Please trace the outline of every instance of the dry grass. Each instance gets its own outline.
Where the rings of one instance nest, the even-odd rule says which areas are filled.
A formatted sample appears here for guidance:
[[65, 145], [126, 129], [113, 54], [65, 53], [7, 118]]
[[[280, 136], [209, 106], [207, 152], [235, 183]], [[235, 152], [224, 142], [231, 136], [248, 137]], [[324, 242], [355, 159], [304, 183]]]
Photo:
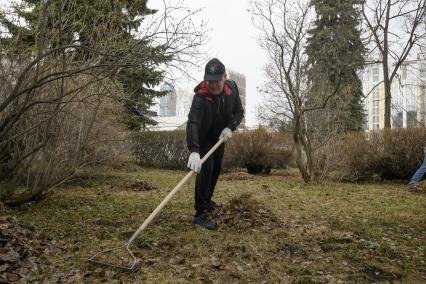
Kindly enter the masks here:
[[[192, 227], [194, 178], [181, 190], [135, 243], [133, 250], [140, 259], [139, 270], [131, 273], [94, 266], [86, 261], [87, 257], [106, 247], [123, 244], [127, 239], [183, 176], [184, 172], [148, 169], [142, 169], [133, 172], [101, 169], [93, 169], [81, 175], [85, 178], [56, 190], [46, 199], [36, 204], [32, 204], [7, 212], [17, 215], [20, 221], [40, 233], [60, 241], [62, 248], [47, 261], [45, 268], [33, 277], [44, 281], [83, 282], [92, 283], [100, 281], [134, 283], [192, 283], [197, 282], [210, 283], [238, 282], [273, 283], [347, 283], [390, 282], [421, 283], [426, 281], [426, 194], [408, 192], [405, 185], [393, 183], [369, 184], [331, 183], [303, 185], [295, 172], [272, 172], [271, 176], [242, 177], [219, 180], [215, 200], [223, 206], [215, 215], [221, 225], [218, 231], [212, 232]], [[128, 185], [142, 181], [152, 186], [152, 190], [140, 191], [131, 190]]]

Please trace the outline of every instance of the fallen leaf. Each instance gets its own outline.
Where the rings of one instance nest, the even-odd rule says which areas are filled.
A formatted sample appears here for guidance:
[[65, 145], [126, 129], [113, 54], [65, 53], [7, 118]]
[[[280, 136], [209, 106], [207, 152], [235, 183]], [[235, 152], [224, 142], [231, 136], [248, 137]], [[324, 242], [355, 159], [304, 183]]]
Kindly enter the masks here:
[[6, 254], [0, 254], [0, 260], [4, 262], [15, 262], [19, 260], [20, 259], [20, 255], [15, 251], [13, 249], [9, 249], [11, 250]]

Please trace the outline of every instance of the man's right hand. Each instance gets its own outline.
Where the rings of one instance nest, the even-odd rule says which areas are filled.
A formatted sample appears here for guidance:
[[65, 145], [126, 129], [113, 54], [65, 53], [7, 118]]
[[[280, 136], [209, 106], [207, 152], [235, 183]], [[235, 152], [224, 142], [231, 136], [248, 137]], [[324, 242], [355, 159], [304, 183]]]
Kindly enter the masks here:
[[201, 161], [199, 153], [193, 152], [192, 152], [189, 157], [187, 167], [192, 170], [196, 172], [196, 173], [200, 173], [201, 169]]

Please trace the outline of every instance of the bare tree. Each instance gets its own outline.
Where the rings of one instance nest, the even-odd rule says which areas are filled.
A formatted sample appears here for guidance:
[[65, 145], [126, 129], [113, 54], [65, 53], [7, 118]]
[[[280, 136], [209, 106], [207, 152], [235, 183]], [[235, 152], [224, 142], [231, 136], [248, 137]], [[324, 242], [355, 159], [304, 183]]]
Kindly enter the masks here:
[[[370, 53], [374, 63], [380, 63], [382, 66], [384, 79], [383, 80], [385, 95], [385, 128], [391, 128], [391, 99], [392, 101], [391, 86], [393, 81], [397, 75], [397, 72], [403, 62], [406, 60], [414, 46], [421, 44], [426, 38], [425, 20], [426, 14], [426, 0], [366, 0], [362, 6], [362, 11], [364, 23], [368, 33], [367, 39], [372, 42], [372, 47]], [[374, 58], [377, 51], [381, 58]]]
[[304, 181], [308, 182], [315, 178], [313, 153], [310, 132], [307, 126], [306, 114], [312, 111], [322, 109], [326, 106], [328, 101], [336, 94], [339, 88], [339, 83], [331, 89], [327, 86], [316, 86], [326, 93], [322, 96], [317, 96], [323, 99], [312, 104], [308, 104], [308, 100], [311, 86], [308, 76], [307, 56], [305, 52], [307, 33], [312, 24], [312, 13], [310, 4], [284, 0], [253, 1], [251, 12], [253, 16], [253, 23], [261, 33], [260, 45], [268, 54], [269, 62], [265, 69], [269, 81], [261, 91], [266, 95], [265, 103], [260, 108], [259, 116], [273, 124], [281, 126], [291, 131], [296, 152], [296, 162]]
[[[183, 7], [178, 5], [165, 5], [163, 14], [147, 19], [144, 26], [139, 32], [136, 40], [120, 37], [114, 32], [116, 27], [107, 22], [94, 26], [91, 34], [86, 34], [86, 45], [77, 37], [67, 38], [67, 28], [78, 19], [78, 15], [68, 7], [75, 7], [75, 0], [60, 1], [59, 12], [49, 9], [52, 2], [40, 0], [41, 5], [36, 32], [35, 51], [24, 47], [21, 35], [8, 40], [8, 46], [1, 45], [0, 80], [0, 177], [0, 199], [6, 200], [11, 204], [18, 204], [38, 198], [50, 188], [62, 182], [73, 174], [77, 168], [89, 163], [98, 162], [102, 155], [91, 155], [109, 141], [124, 138], [101, 134], [118, 119], [110, 117], [123, 111], [122, 106], [125, 102], [123, 87], [117, 77], [123, 69], [157, 67], [162, 71], [176, 70], [185, 71], [185, 66], [194, 64], [199, 54], [199, 47], [205, 39], [203, 27], [197, 27], [191, 24], [191, 17], [195, 12], [187, 11], [182, 13]], [[6, 16], [7, 11], [1, 10], [1, 16]], [[17, 24], [26, 24], [18, 19]], [[102, 120], [108, 118], [108, 124]], [[10, 18], [17, 18], [15, 13]], [[146, 45], [151, 47], [148, 51]]]

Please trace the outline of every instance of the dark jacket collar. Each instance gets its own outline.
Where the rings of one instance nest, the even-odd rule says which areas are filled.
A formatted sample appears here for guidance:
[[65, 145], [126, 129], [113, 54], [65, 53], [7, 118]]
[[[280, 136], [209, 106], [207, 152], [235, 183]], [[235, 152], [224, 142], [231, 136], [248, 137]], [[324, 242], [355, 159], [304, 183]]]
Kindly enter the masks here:
[[[210, 94], [209, 95], [207, 83], [206, 81], [202, 81], [194, 88], [194, 92], [197, 94], [199, 94], [205, 96], [207, 100], [211, 101], [214, 99], [214, 95]], [[227, 81], [225, 81], [224, 90], [223, 90], [227, 96], [230, 96], [232, 93], [232, 91], [230, 87], [228, 86]]]

